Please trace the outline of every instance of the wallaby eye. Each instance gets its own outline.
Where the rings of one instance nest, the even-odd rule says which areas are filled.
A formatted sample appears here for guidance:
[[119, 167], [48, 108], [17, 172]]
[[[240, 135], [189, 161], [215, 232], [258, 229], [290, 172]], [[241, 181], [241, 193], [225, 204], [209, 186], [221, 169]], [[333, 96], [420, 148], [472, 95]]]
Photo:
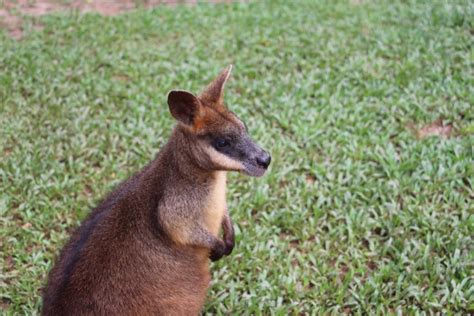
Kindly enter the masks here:
[[218, 148], [222, 148], [226, 147], [230, 145], [229, 141], [224, 138], [216, 138], [215, 141], [215, 146]]

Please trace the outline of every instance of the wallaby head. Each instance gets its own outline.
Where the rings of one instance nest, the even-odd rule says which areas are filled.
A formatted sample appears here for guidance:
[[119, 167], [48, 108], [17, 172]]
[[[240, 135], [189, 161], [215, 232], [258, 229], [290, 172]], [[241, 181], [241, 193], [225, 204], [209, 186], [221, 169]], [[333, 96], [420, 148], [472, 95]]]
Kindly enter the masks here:
[[269, 154], [259, 146], [249, 137], [246, 126], [234, 113], [228, 110], [223, 101], [224, 87], [230, 75], [232, 67], [230, 64], [200, 95], [196, 96], [189, 92], [177, 90], [171, 91], [168, 96], [168, 103], [171, 114], [178, 122], [177, 130], [185, 136], [187, 146], [182, 150], [187, 150], [197, 164], [202, 168], [208, 170], [240, 171], [252, 176], [262, 176], [270, 164], [271, 158]]

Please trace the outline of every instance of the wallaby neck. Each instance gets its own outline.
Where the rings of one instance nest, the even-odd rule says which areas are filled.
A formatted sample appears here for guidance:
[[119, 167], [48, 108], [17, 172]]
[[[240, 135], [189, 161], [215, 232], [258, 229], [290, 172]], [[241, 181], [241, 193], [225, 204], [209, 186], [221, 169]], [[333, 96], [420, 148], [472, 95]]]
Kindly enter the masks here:
[[[168, 205], [179, 209], [180, 205], [186, 205], [187, 212], [195, 212], [199, 214], [200, 222], [204, 223], [207, 231], [217, 237], [226, 209], [226, 185], [227, 171], [213, 170], [208, 170], [194, 160], [193, 152], [189, 150], [193, 144], [188, 143], [193, 140], [188, 138], [180, 130], [175, 129], [168, 142], [160, 152], [157, 158], [153, 163], [152, 167], [148, 173], [148, 177], [153, 179], [153, 187], [160, 193], [163, 205]], [[157, 192], [149, 192], [153, 195]], [[177, 236], [171, 236], [172, 240]], [[180, 240], [181, 236], [178, 236], [178, 241]], [[171, 209], [170, 213], [175, 213]], [[185, 227], [184, 221], [182, 226]]]

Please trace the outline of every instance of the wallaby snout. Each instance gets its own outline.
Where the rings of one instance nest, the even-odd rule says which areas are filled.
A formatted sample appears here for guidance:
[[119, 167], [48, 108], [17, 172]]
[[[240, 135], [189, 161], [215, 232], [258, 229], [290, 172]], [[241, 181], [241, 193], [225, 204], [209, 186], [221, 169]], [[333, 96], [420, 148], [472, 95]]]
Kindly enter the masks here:
[[271, 161], [271, 157], [268, 153], [264, 151], [262, 155], [256, 158], [257, 162], [258, 165], [266, 169], [267, 169]]
[[240, 160], [244, 168], [241, 171], [250, 176], [258, 177], [263, 176], [269, 165], [271, 161], [271, 157], [269, 154], [246, 135], [245, 134], [240, 142], [240, 146], [236, 146], [240, 149], [241, 154], [240, 156], [234, 155], [234, 157], [237, 156], [236, 159]]

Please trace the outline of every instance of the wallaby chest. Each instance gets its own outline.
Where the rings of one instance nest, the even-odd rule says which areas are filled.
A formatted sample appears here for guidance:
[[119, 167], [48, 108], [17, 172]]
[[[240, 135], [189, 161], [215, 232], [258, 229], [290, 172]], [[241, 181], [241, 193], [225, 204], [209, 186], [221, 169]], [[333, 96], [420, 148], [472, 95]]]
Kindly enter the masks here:
[[214, 173], [214, 176], [210, 184], [208, 189], [207, 196], [205, 197], [203, 213], [204, 224], [209, 232], [216, 236], [218, 235], [226, 209], [226, 171], [218, 171]]

